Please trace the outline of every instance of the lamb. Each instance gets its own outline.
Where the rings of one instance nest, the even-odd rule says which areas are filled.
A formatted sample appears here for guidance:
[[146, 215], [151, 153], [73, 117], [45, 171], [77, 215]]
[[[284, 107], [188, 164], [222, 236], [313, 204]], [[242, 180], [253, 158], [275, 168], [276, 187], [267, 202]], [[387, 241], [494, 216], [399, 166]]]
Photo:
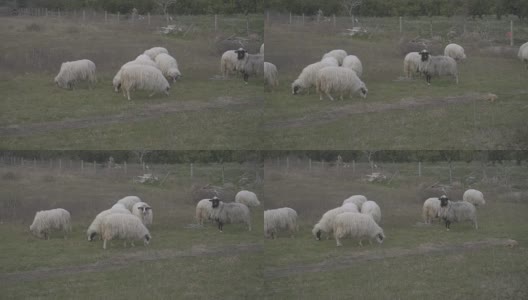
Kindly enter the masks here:
[[260, 49], [259, 53], [263, 55], [264, 55], [264, 43], [263, 43], [260, 48]]
[[440, 206], [441, 202], [440, 202], [439, 198], [436, 197], [425, 199], [422, 210], [422, 214], [424, 221], [425, 224], [431, 224], [433, 220], [434, 219], [439, 217]]
[[441, 205], [439, 215], [445, 222], [446, 230], [450, 231], [450, 224], [456, 222], [470, 221], [474, 225], [475, 229], [478, 229], [476, 210], [475, 206], [469, 202], [463, 201], [459, 201], [455, 202], [449, 201], [447, 197], [443, 196], [444, 197], [440, 197]]
[[325, 67], [336, 66], [329, 60], [325, 60], [327, 61], [322, 61], [311, 64], [305, 67], [300, 74], [296, 80], [291, 84], [292, 90], [292, 94], [295, 95], [305, 90], [309, 92], [309, 90], [311, 87], [316, 85], [316, 76], [318, 71]]
[[71, 231], [70, 218], [71, 220], [70, 214], [67, 210], [60, 208], [55, 209], [39, 211], [35, 214], [33, 222], [30, 226], [29, 229], [33, 234], [39, 238], [49, 239], [49, 236], [52, 230], [62, 230], [64, 234], [64, 238], [66, 239], [67, 233]]
[[153, 47], [153, 48], [146, 50], [145, 50], [143, 54], [147, 55], [149, 57], [154, 61], [157, 55], [161, 54], [162, 53], [169, 54], [168, 50], [166, 48], [160, 47]]
[[444, 52], [444, 56], [447, 56], [452, 58], [457, 61], [466, 59], [466, 55], [465, 55], [463, 47], [460, 46], [460, 45], [452, 43], [453, 44], [448, 44], [445, 48]]
[[116, 204], [120, 204], [122, 205], [131, 212], [133, 212], [132, 211], [134, 204], [141, 202], [141, 200], [139, 197], [135, 196], [127, 196], [117, 201]]
[[527, 69], [528, 69], [528, 42], [527, 42], [520, 46], [518, 53], [518, 56], [520, 60], [524, 62]]
[[130, 91], [137, 89], [148, 90], [152, 92], [149, 96], [150, 97], [156, 93], [164, 93], [168, 96], [169, 95], [170, 85], [160, 70], [154, 67], [143, 65], [132, 65], [122, 69], [121, 78], [121, 82], [123, 90], [123, 94], [130, 102]]
[[321, 58], [323, 59], [327, 57], [334, 57], [338, 62], [340, 66], [344, 63], [343, 62], [344, 59], [347, 55], [346, 51], [339, 49], [335, 50], [333, 50], [329, 52], [328, 52]]
[[112, 213], [103, 217], [100, 225], [101, 231], [101, 235], [103, 239], [103, 249], [106, 249], [107, 241], [115, 239], [121, 239], [125, 240], [124, 245], [126, 247], [127, 242], [131, 242], [131, 245], [134, 246], [134, 240], [143, 240], [144, 245], [148, 245], [151, 239], [151, 236], [148, 230], [138, 217], [130, 214], [120, 214]]
[[147, 226], [152, 225], [153, 219], [153, 212], [151, 206], [144, 202], [139, 202], [133, 205], [132, 214], [139, 218], [145, 226]]
[[413, 75], [419, 72], [419, 66], [421, 61], [421, 57], [419, 53], [417, 52], [410, 52], [405, 56], [404, 61], [404, 74], [405, 74], [407, 78], [413, 78]]
[[361, 78], [363, 69], [362, 64], [358, 57], [353, 55], [349, 55], [345, 57], [342, 64], [342, 67], [348, 68], [356, 72], [357, 76]]
[[115, 92], [119, 92], [119, 91], [121, 87], [121, 77], [122, 69], [129, 66], [134, 65], [146, 65], [158, 68], [157, 67], [156, 63], [153, 61], [147, 56], [143, 54], [139, 56], [133, 61], [128, 62], [122, 66], [118, 72], [116, 74], [113, 79], [113, 84]]
[[485, 205], [486, 203], [482, 192], [479, 191], [474, 189], [469, 189], [464, 192], [463, 197], [463, 201], [469, 202], [470, 203], [477, 207], [477, 206], [481, 205]]
[[182, 76], [180, 70], [179, 72], [178, 65], [176, 59], [169, 55], [165, 53], [161, 53], [156, 56], [155, 61], [157, 65], [158, 69], [160, 69], [165, 77], [173, 82], [175, 82], [178, 78]]
[[354, 195], [348, 198], [343, 201], [343, 205], [345, 205], [347, 203], [352, 203], [356, 205], [358, 207], [359, 211], [361, 211], [363, 203], [367, 201], [367, 199], [365, 196], [361, 195]]
[[122, 204], [119, 203], [114, 205], [111, 209], [105, 210], [99, 213], [94, 219], [90, 225], [87, 230], [87, 235], [88, 241], [93, 241], [96, 235], [101, 233], [101, 223], [103, 218], [108, 215], [113, 213], [116, 214], [120, 214], [118, 213], [125, 214], [133, 214], [127, 208], [122, 205]]
[[355, 72], [347, 68], [337, 67], [325, 67], [318, 71], [316, 77], [316, 89], [319, 94], [320, 100], [323, 100], [323, 92], [329, 99], [334, 100], [330, 93], [335, 93], [339, 95], [341, 100], [343, 99], [343, 95], [351, 95], [354, 93], [358, 93], [362, 98], [366, 98], [368, 90], [364, 83], [359, 78]]
[[282, 208], [274, 209], [264, 211], [264, 233], [265, 237], [275, 239], [278, 231], [283, 230], [289, 231], [291, 238], [297, 230], [297, 215], [296, 211], [292, 209], [287, 207]]
[[212, 199], [202, 199], [197, 203], [196, 208], [195, 216], [197, 221], [199, 225], [203, 226], [204, 220], [210, 220], [213, 212], [212, 203], [209, 201]]
[[247, 225], [250, 232], [251, 230], [250, 213], [249, 209], [245, 204], [233, 202], [229, 203], [225, 203], [215, 196], [213, 199], [209, 200], [212, 204], [213, 211], [212, 218], [217, 222], [219, 231], [223, 232], [223, 225], [226, 224], [243, 223]]
[[237, 60], [236, 70], [242, 73], [244, 78], [245, 83], [247, 84], [249, 76], [258, 76], [263, 74], [264, 70], [264, 56], [260, 54], [251, 54], [247, 53], [247, 51], [242, 48], [236, 50], [237, 56], [238, 62]]
[[237, 193], [235, 197], [235, 202], [244, 204], [245, 205], [249, 207], [253, 207], [261, 205], [255, 193], [246, 190], [242, 190]]
[[348, 206], [343, 206], [332, 209], [324, 213], [322, 217], [316, 225], [315, 223], [312, 233], [316, 238], [316, 240], [321, 240], [321, 235], [323, 231], [327, 234], [327, 238], [332, 233], [335, 217], [339, 214], [345, 212], [358, 212], [357, 207], [353, 207], [350, 205], [346, 205]]
[[339, 64], [336, 58], [330, 56], [328, 57], [327, 57], [321, 60], [321, 62], [325, 63], [329, 66], [337, 66], [335, 67], [339, 66]]
[[370, 243], [370, 239], [376, 239], [377, 242], [381, 244], [385, 238], [383, 230], [373, 219], [370, 215], [360, 213], [346, 212], [336, 216], [333, 228], [337, 246], [342, 246], [340, 239], [349, 236], [353, 238], [359, 239], [359, 245], [362, 246], [362, 238], [368, 238]]
[[277, 87], [279, 83], [278, 78], [278, 72], [276, 66], [273, 64], [268, 62], [264, 62], [264, 74], [265, 84], [271, 88], [273, 88]]
[[236, 72], [236, 68], [238, 60], [238, 56], [237, 52], [234, 52], [237, 50], [229, 50], [225, 52], [224, 52], [221, 58], [221, 72], [224, 78], [228, 78], [230, 73]]
[[54, 81], [57, 86], [61, 88], [68, 89], [73, 89], [76, 83], [84, 80], [88, 80], [90, 84], [94, 84], [96, 81], [96, 68], [95, 64], [91, 61], [87, 59], [83, 59], [81, 60], [66, 62], [62, 63], [60, 70]]
[[453, 58], [446, 56], [430, 56], [427, 50], [420, 51], [421, 59], [419, 67], [419, 71], [425, 75], [427, 83], [430, 85], [431, 77], [434, 76], [445, 76], [449, 75], [454, 77], [457, 85], [459, 80], [458, 77], [457, 63]]
[[374, 201], [370, 201], [370, 200], [363, 203], [361, 211], [362, 214], [370, 215], [377, 224], [379, 224], [381, 220], [381, 210], [377, 203]]

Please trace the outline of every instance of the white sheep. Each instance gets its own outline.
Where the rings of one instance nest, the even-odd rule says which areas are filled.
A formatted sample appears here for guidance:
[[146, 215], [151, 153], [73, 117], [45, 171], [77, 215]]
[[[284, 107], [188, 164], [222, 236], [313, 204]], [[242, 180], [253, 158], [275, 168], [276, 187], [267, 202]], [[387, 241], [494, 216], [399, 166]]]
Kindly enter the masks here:
[[349, 202], [345, 203], [341, 206], [341, 207], [347, 210], [347, 211], [354, 212], [360, 212], [360, 211], [357, 205], [353, 203]]
[[221, 201], [216, 197], [212, 198], [214, 199], [209, 200], [212, 204], [213, 211], [212, 216], [213, 220], [217, 221], [219, 231], [223, 232], [223, 225], [226, 224], [244, 223], [248, 226], [248, 230], [251, 231], [251, 226], [250, 213], [249, 209], [245, 204], [233, 202], [229, 203], [225, 203]]
[[235, 197], [235, 202], [244, 204], [249, 207], [253, 207], [261, 205], [260, 204], [256, 194], [250, 191], [244, 190], [242, 190], [237, 193]]
[[132, 214], [139, 218], [145, 226], [147, 226], [152, 225], [153, 219], [153, 212], [151, 206], [144, 202], [139, 202], [133, 205]]
[[359, 210], [360, 211], [361, 211], [363, 203], [369, 200], [363, 195], [353, 195], [343, 201], [343, 205], [345, 205], [347, 203], [352, 203], [356, 205]]
[[464, 201], [460, 201], [452, 202], [454, 201], [449, 201], [447, 197], [440, 197], [441, 204], [441, 208], [439, 213], [439, 217], [441, 217], [445, 222], [446, 230], [450, 231], [450, 224], [456, 222], [470, 221], [474, 225], [475, 229], [478, 229], [476, 210], [475, 206], [469, 202]]
[[131, 214], [121, 214], [111, 213], [102, 218], [100, 227], [101, 229], [101, 234], [103, 241], [103, 249], [106, 249], [107, 240], [120, 239], [125, 240], [124, 245], [126, 247], [127, 242], [131, 242], [131, 245], [134, 246], [134, 241], [139, 240], [143, 240], [145, 245], [148, 245], [151, 239], [149, 231], [139, 218]]
[[297, 79], [293, 82], [291, 86], [292, 90], [292, 94], [295, 95], [301, 92], [306, 90], [308, 92], [311, 87], [316, 85], [316, 76], [318, 71], [325, 67], [332, 66], [336, 66], [328, 60], [324, 62], [322, 61], [311, 64], [305, 67], [300, 74]]
[[260, 48], [260, 49], [259, 53], [263, 55], [264, 55], [264, 43], [263, 43]]
[[379, 224], [381, 220], [381, 210], [377, 203], [374, 201], [369, 201], [371, 200], [364, 202], [362, 206], [361, 211], [362, 214], [366, 214], [371, 216], [375, 222]]
[[337, 246], [342, 246], [340, 239], [349, 236], [353, 238], [359, 239], [359, 245], [362, 246], [362, 239], [366, 238], [370, 240], [374, 239], [381, 244], [385, 238], [383, 230], [374, 220], [371, 216], [359, 213], [349, 212], [345, 212], [336, 216], [333, 228], [335, 238]]
[[236, 70], [243, 74], [244, 81], [247, 85], [249, 76], [261, 76], [264, 72], [264, 55], [258, 54], [250, 54], [245, 50], [241, 48], [236, 50], [237, 56], [238, 62], [237, 60]]
[[460, 45], [452, 43], [453, 44], [448, 44], [445, 48], [444, 52], [444, 56], [448, 56], [452, 58], [457, 61], [466, 59], [466, 55], [465, 55], [463, 47], [460, 46]]
[[156, 56], [155, 61], [157, 65], [158, 69], [160, 69], [165, 77], [174, 82], [180, 77], [182, 76], [180, 70], [179, 72], [178, 65], [176, 59], [169, 55], [165, 53], [161, 53]]
[[316, 77], [316, 90], [319, 94], [320, 100], [323, 100], [323, 94], [333, 101], [332, 93], [339, 95], [341, 100], [343, 99], [343, 95], [351, 95], [354, 93], [358, 93], [361, 97], [366, 98], [368, 91], [366, 86], [359, 78], [355, 72], [348, 68], [336, 67], [326, 67], [318, 70]]
[[203, 226], [204, 221], [206, 220], [210, 220], [212, 217], [213, 210], [212, 206], [211, 199], [202, 199], [197, 203], [196, 207], [195, 216], [198, 223], [198, 224]]
[[424, 74], [427, 82], [429, 85], [431, 80], [432, 76], [453, 76], [455, 79], [457, 85], [459, 81], [457, 65], [456, 61], [452, 58], [447, 56], [431, 56], [427, 50], [420, 51], [421, 59], [419, 67], [419, 71]]
[[336, 58], [330, 56], [322, 59], [321, 62], [325, 63], [328, 66], [339, 66], [339, 63]]
[[404, 73], [405, 74], [407, 78], [413, 78], [413, 75], [419, 72], [419, 66], [421, 61], [421, 57], [419, 53], [417, 52], [410, 52], [405, 56], [403, 65]]
[[119, 91], [121, 87], [121, 77], [122, 69], [129, 66], [134, 65], [146, 65], [150, 66], [155, 67], [157, 68], [157, 64], [153, 61], [147, 56], [143, 54], [139, 56], [133, 61], [130, 61], [124, 64], [116, 74], [113, 79], [113, 81], [112, 81], [115, 92], [119, 92]]
[[278, 71], [275, 65], [271, 63], [267, 62], [264, 62], [264, 74], [265, 84], [271, 88], [273, 88], [277, 87], [279, 83], [278, 78]]
[[520, 46], [518, 53], [518, 58], [525, 63], [526, 68], [528, 69], [528, 42], [527, 42]]
[[50, 234], [52, 230], [61, 230], [64, 234], [64, 238], [66, 238], [67, 233], [71, 231], [70, 217], [70, 213], [66, 210], [61, 208], [46, 210], [42, 211], [38, 211], [35, 215], [33, 222], [29, 228], [32, 233], [36, 236], [48, 240]]
[[285, 207], [283, 208], [273, 209], [264, 211], [264, 231], [265, 237], [275, 239], [278, 231], [287, 230], [293, 238], [293, 234], [297, 231], [297, 212], [291, 208]]
[[320, 220], [314, 226], [312, 230], [312, 234], [316, 237], [316, 240], [321, 240], [321, 235], [323, 232], [327, 234], [327, 239], [333, 231], [334, 220], [337, 215], [344, 212], [358, 212], [357, 206], [353, 207], [352, 205], [347, 205], [332, 209], [324, 213]]
[[129, 100], [131, 100], [130, 96], [130, 92], [136, 89], [151, 91], [150, 97], [157, 93], [164, 93], [168, 96], [169, 95], [170, 85], [160, 70], [154, 67], [143, 65], [132, 65], [122, 69], [121, 78], [121, 85], [123, 89], [123, 95]]
[[439, 198], [435, 197], [425, 199], [422, 210], [422, 214], [424, 221], [425, 224], [431, 224], [434, 219], [439, 217], [440, 206], [440, 202]]
[[133, 214], [128, 209], [121, 204], [115, 204], [111, 209], [105, 210], [99, 213], [94, 219], [90, 225], [87, 230], [87, 235], [88, 241], [93, 241], [96, 235], [101, 233], [101, 222], [103, 218], [107, 215], [114, 213], [129, 214]]
[[342, 67], [348, 68], [356, 72], [357, 76], [361, 78], [363, 70], [362, 64], [358, 57], [354, 55], [349, 55], [344, 58], [342, 65]]
[[337, 49], [326, 53], [326, 54], [323, 55], [322, 59], [326, 58], [327, 57], [334, 57], [338, 62], [340, 66], [343, 64], [343, 61], [346, 56], [347, 56], [347, 52], [345, 50]]
[[56, 85], [62, 88], [69, 89], [73, 89], [76, 83], [84, 80], [88, 80], [90, 84], [94, 84], [96, 81], [96, 68], [95, 64], [91, 61], [87, 59], [83, 59], [81, 60], [66, 62], [62, 63], [60, 70], [54, 81]]
[[221, 58], [220, 64], [221, 66], [221, 72], [224, 78], [228, 78], [230, 73], [235, 73], [238, 60], [238, 55], [235, 51], [237, 50], [229, 50], [225, 52], [224, 52]]
[[142, 53], [148, 56], [154, 61], [157, 55], [161, 54], [162, 53], [169, 54], [168, 50], [166, 48], [160, 47], [153, 47], [153, 48], [146, 50]]
[[116, 200], [116, 204], [120, 204], [122, 205], [131, 212], [133, 212], [132, 211], [134, 204], [135, 204], [142, 201], [139, 197], [135, 196], [127, 196], [123, 198], [117, 201]]
[[146, 64], [146, 65], [157, 66], [154, 60], [150, 58], [150, 56], [144, 54], [140, 54], [133, 60], [136, 62]]
[[463, 197], [463, 201], [465, 201], [471, 203], [475, 206], [483, 205], [487, 204], [484, 198], [483, 193], [477, 190], [473, 189], [469, 189], [464, 192]]

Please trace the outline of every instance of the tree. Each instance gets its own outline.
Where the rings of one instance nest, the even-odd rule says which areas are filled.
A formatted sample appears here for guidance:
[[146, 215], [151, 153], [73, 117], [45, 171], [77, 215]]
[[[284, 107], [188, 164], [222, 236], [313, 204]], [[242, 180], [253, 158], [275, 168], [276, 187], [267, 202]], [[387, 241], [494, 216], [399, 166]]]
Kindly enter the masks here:
[[169, 7], [176, 4], [179, 1], [175, 0], [156, 0], [157, 5], [160, 6], [161, 9], [166, 18], [167, 23], [169, 22], [169, 18], [168, 11]]
[[352, 18], [354, 9], [362, 4], [362, 0], [342, 0], [341, 2], [341, 6], [344, 8], [348, 15]]

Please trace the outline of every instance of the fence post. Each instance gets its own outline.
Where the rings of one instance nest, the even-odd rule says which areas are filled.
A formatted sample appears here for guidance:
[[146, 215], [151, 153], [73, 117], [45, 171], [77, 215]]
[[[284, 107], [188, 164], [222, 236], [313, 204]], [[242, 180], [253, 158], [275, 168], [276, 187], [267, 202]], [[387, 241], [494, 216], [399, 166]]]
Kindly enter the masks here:
[[353, 160], [352, 163], [352, 172], [355, 173], [355, 168], [356, 170], [355, 164], [355, 160]]
[[145, 164], [146, 163], [142, 162], [142, 168], [143, 174], [145, 171]]
[[421, 172], [422, 174], [421, 169], [421, 163], [419, 160], [418, 165], [418, 176], [421, 177]]
[[93, 162], [94, 173], [96, 173], [96, 161]]
[[82, 19], [83, 17], [83, 22], [85, 22], [86, 17], [85, 10], [83, 10], [83, 15]]
[[267, 12], [267, 22], [269, 26], [269, 9]]
[[324, 160], [322, 160], [321, 163], [321, 167], [324, 171]]
[[24, 166], [24, 158], [21, 158], [21, 166]]
[[124, 161], [124, 173], [127, 174], [127, 163], [128, 162]]
[[433, 21], [431, 18], [430, 23], [430, 33], [432, 39], [433, 37]]
[[73, 161], [74, 160], [70, 159], [70, 163], [69, 165], [70, 171], [72, 169]]
[[85, 161], [81, 160], [81, 173], [83, 173], [84, 169], [84, 162]]
[[193, 178], [194, 174], [194, 167], [192, 162], [190, 165], [190, 175], [191, 179]]
[[214, 17], [214, 29], [216, 33], [218, 28], [217, 25], [217, 14], [215, 14]]
[[514, 35], [513, 30], [513, 20], [510, 20], [510, 34], [511, 32], [510, 37], [510, 46], [513, 46], [513, 33]]
[[249, 37], [249, 16], [246, 16], [246, 28], [247, 34]]
[[286, 169], [289, 170], [289, 157], [286, 157]]
[[59, 174], [62, 170], [62, 159], [59, 159]]
[[61, 18], [61, 14], [60, 9], [57, 10], [58, 17], [59, 21]]
[[45, 16], [48, 17], [48, 10], [46, 7], [45, 12]]
[[53, 167], [53, 162], [51, 158], [50, 160], [50, 169], [54, 168]]
[[353, 14], [352, 16], [352, 27], [354, 27], [355, 23], [355, 18]]
[[309, 159], [309, 168], [310, 172], [312, 169], [312, 161], [310, 157]]
[[222, 162], [222, 184], [225, 184], [224, 170], [224, 166]]
[[305, 19], [305, 15], [303, 12], [302, 17], [302, 24], [304, 27]]
[[151, 18], [150, 13], [149, 11], [147, 15], [148, 17], [148, 25], [151, 25]]
[[118, 10], [117, 17], [117, 23], [121, 22], [120, 21], [120, 13]]
[[104, 13], [105, 17], [105, 23], [107, 23], [107, 13], [106, 9]]
[[449, 172], [450, 184], [452, 184], [452, 164], [450, 160], [449, 162]]
[[74, 19], [76, 19], [77, 15], [77, 13], [75, 9], [74, 11]]
[[403, 32], [402, 27], [402, 18], [400, 15], [399, 20], [399, 30], [400, 34]]
[[291, 26], [292, 22], [292, 15], [290, 11], [289, 16], [289, 23]]
[[37, 164], [36, 159], [35, 157], [33, 162], [34, 164], [34, 168], [36, 169]]
[[333, 26], [336, 27], [336, 17], [334, 13], [333, 18]]

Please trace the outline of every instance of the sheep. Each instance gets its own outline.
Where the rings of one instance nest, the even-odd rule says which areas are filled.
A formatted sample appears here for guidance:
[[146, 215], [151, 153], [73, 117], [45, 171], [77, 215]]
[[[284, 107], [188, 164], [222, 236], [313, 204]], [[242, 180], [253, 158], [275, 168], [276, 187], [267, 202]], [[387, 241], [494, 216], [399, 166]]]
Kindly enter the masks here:
[[332, 57], [326, 57], [321, 60], [321, 62], [325, 63], [329, 66], [337, 66], [335, 67], [339, 66], [339, 64], [336, 58]]
[[366, 98], [368, 90], [364, 83], [359, 78], [355, 72], [347, 68], [337, 67], [325, 67], [318, 71], [316, 77], [316, 89], [319, 94], [320, 100], [323, 100], [323, 92], [329, 99], [334, 100], [330, 93], [335, 93], [339, 94], [341, 100], [343, 99], [343, 95], [352, 95], [352, 93], [358, 93], [362, 98]]
[[237, 50], [229, 50], [225, 52], [224, 52], [221, 58], [221, 73], [226, 80], [229, 76], [229, 74], [235, 72], [238, 60], [238, 55], [235, 51]]
[[146, 65], [150, 66], [155, 67], [157, 68], [157, 64], [153, 61], [147, 56], [143, 54], [139, 56], [133, 61], [128, 62], [124, 64], [116, 74], [113, 79], [113, 84], [115, 92], [119, 92], [119, 91], [121, 87], [121, 77], [122, 69], [131, 65]]
[[122, 205], [122, 204], [119, 203], [114, 205], [111, 209], [105, 210], [99, 213], [94, 219], [90, 225], [87, 230], [87, 235], [88, 241], [93, 241], [96, 235], [101, 233], [101, 222], [103, 218], [107, 215], [114, 213], [129, 214], [133, 214], [127, 208]]
[[264, 211], [264, 233], [265, 237], [275, 239], [278, 231], [283, 230], [287, 230], [290, 234], [292, 238], [295, 231], [297, 231], [297, 215], [296, 211], [291, 208], [283, 207], [284, 208], [273, 209]]
[[456, 222], [470, 221], [478, 231], [478, 225], [477, 220], [476, 209], [474, 205], [469, 202], [463, 201], [456, 201], [458, 202], [449, 201], [445, 195], [440, 198], [441, 203], [441, 207], [439, 215], [445, 222], [446, 230], [449, 231], [450, 229], [450, 224]]
[[356, 204], [349, 202], [344, 204], [341, 207], [345, 209], [347, 209], [347, 211], [354, 212], [360, 212], [360, 211]]
[[141, 202], [141, 200], [139, 197], [135, 196], [127, 196], [117, 201], [116, 204], [120, 204], [122, 205], [131, 212], [135, 203]]
[[371, 239], [375, 239], [380, 245], [385, 238], [383, 230], [374, 220], [370, 215], [351, 212], [345, 212], [336, 216], [333, 228], [335, 238], [337, 246], [342, 246], [340, 239], [348, 236], [359, 239], [359, 245], [362, 246], [362, 238], [368, 238], [371, 242]]
[[144, 240], [144, 245], [148, 245], [151, 239], [151, 236], [148, 230], [138, 217], [131, 214], [123, 214], [111, 213], [102, 218], [100, 227], [101, 229], [101, 235], [103, 239], [103, 249], [106, 249], [107, 241], [114, 239], [121, 239], [125, 240], [124, 244], [125, 248], [127, 241], [130, 241], [132, 246], [134, 246], [134, 240]]
[[356, 72], [357, 76], [361, 78], [363, 69], [362, 64], [358, 57], [353, 55], [349, 55], [345, 57], [342, 64], [342, 67], [348, 68]]
[[292, 94], [294, 95], [298, 94], [304, 90], [309, 91], [311, 87], [316, 85], [316, 75], [318, 71], [325, 67], [332, 66], [336, 66], [332, 62], [332, 60], [325, 60], [327, 61], [322, 61], [311, 64], [305, 67], [300, 74], [297, 79], [293, 82], [291, 86], [292, 90]]
[[428, 85], [430, 85], [431, 77], [434, 76], [444, 76], [449, 75], [454, 77], [457, 85], [459, 81], [458, 76], [457, 63], [453, 58], [446, 56], [431, 56], [427, 50], [420, 51], [421, 59], [419, 67], [419, 71], [425, 75]]
[[343, 201], [343, 205], [345, 205], [347, 203], [352, 203], [356, 205], [358, 207], [359, 211], [361, 211], [363, 203], [367, 201], [368, 201], [366, 197], [362, 195], [353, 195]]
[[237, 60], [236, 70], [243, 74], [244, 80], [247, 85], [248, 79], [250, 75], [258, 76], [263, 74], [264, 70], [264, 56], [260, 54], [249, 54], [245, 49], [241, 48], [236, 50], [237, 56], [238, 62]]
[[279, 83], [278, 78], [278, 72], [276, 66], [273, 64], [268, 62], [264, 62], [264, 74], [265, 84], [271, 88], [273, 88], [277, 87]]
[[169, 54], [168, 50], [166, 48], [160, 47], [153, 47], [153, 48], [146, 50], [145, 50], [143, 54], [147, 55], [149, 57], [154, 61], [157, 55], [161, 54], [162, 53]]
[[424, 221], [425, 224], [431, 224], [434, 218], [438, 218], [439, 216], [440, 206], [441, 202], [440, 202], [439, 198], [436, 197], [425, 199], [422, 210], [422, 214]]
[[223, 230], [223, 224], [245, 223], [248, 227], [248, 231], [251, 231], [250, 213], [249, 209], [245, 204], [233, 202], [229, 203], [225, 203], [215, 196], [209, 200], [212, 204], [213, 211], [212, 218], [217, 222], [219, 231], [222, 232]]
[[457, 61], [461, 60], [466, 59], [466, 55], [465, 55], [463, 47], [460, 46], [460, 45], [452, 43], [453, 44], [448, 44], [445, 48], [444, 52], [444, 56], [447, 56], [452, 58]]
[[381, 220], [381, 210], [377, 203], [374, 201], [369, 201], [371, 200], [364, 202], [361, 209], [361, 213], [364, 214], [370, 215], [377, 224], [379, 224]]
[[197, 203], [196, 207], [195, 216], [197, 221], [199, 225], [203, 226], [204, 220], [208, 220], [211, 219], [212, 213], [213, 212], [212, 203], [209, 201], [212, 199], [202, 199]]
[[169, 55], [165, 53], [161, 53], [156, 56], [155, 61], [157, 65], [158, 69], [160, 69], [161, 70], [163, 75], [168, 79], [172, 80], [172, 82], [175, 82], [178, 78], [182, 76], [180, 70], [179, 72], [178, 65], [176, 59]]
[[264, 55], [264, 42], [260, 47], [259, 53], [263, 55]]
[[54, 81], [57, 86], [61, 88], [68, 89], [73, 89], [77, 81], [88, 80], [90, 84], [94, 84], [96, 81], [96, 68], [95, 64], [91, 61], [87, 59], [80, 60], [62, 63], [60, 70]]
[[343, 206], [335, 208], [325, 212], [317, 224], [315, 224], [312, 230], [312, 234], [315, 236], [316, 240], [321, 240], [321, 235], [324, 231], [327, 235], [327, 240], [332, 231], [333, 231], [333, 227], [335, 216], [341, 213], [346, 212], [358, 212], [357, 206], [353, 208], [350, 204], [346, 206]]
[[404, 61], [404, 73], [406, 77], [412, 79], [413, 75], [419, 72], [419, 66], [421, 61], [421, 57], [419, 53], [417, 52], [410, 52], [405, 56]]
[[244, 190], [242, 190], [237, 193], [235, 197], [235, 202], [244, 204], [245, 205], [249, 207], [253, 207], [261, 205], [260, 204], [256, 194], [250, 191]]
[[486, 203], [482, 192], [479, 191], [474, 189], [469, 189], [464, 192], [463, 197], [463, 201], [465, 201], [473, 204], [474, 206], [485, 205]]
[[520, 60], [524, 62], [527, 69], [528, 69], [528, 42], [527, 42], [520, 46], [518, 53], [518, 56]]
[[139, 202], [133, 205], [132, 214], [139, 218], [142, 222], [147, 227], [152, 224], [153, 220], [153, 212], [151, 206], [144, 202]]
[[49, 236], [52, 230], [62, 230], [64, 234], [64, 238], [66, 239], [67, 233], [71, 231], [70, 218], [71, 220], [70, 214], [67, 210], [60, 208], [55, 209], [39, 211], [36, 213], [33, 221], [29, 228], [32, 233], [39, 238], [49, 239]]
[[144, 54], [140, 54], [133, 60], [136, 62], [145, 64], [153, 66], [157, 66], [154, 60], [150, 58], [150, 56]]
[[338, 50], [333, 50], [323, 55], [322, 59], [326, 58], [327, 57], [334, 57], [338, 62], [340, 66], [343, 64], [343, 61], [347, 54], [345, 50], [337, 49]]
[[156, 93], [164, 93], [168, 96], [169, 95], [170, 85], [160, 70], [154, 67], [143, 65], [132, 65], [122, 69], [121, 78], [121, 83], [123, 90], [123, 94], [130, 102], [130, 91], [137, 89], [148, 90], [152, 92], [149, 96], [150, 97]]

